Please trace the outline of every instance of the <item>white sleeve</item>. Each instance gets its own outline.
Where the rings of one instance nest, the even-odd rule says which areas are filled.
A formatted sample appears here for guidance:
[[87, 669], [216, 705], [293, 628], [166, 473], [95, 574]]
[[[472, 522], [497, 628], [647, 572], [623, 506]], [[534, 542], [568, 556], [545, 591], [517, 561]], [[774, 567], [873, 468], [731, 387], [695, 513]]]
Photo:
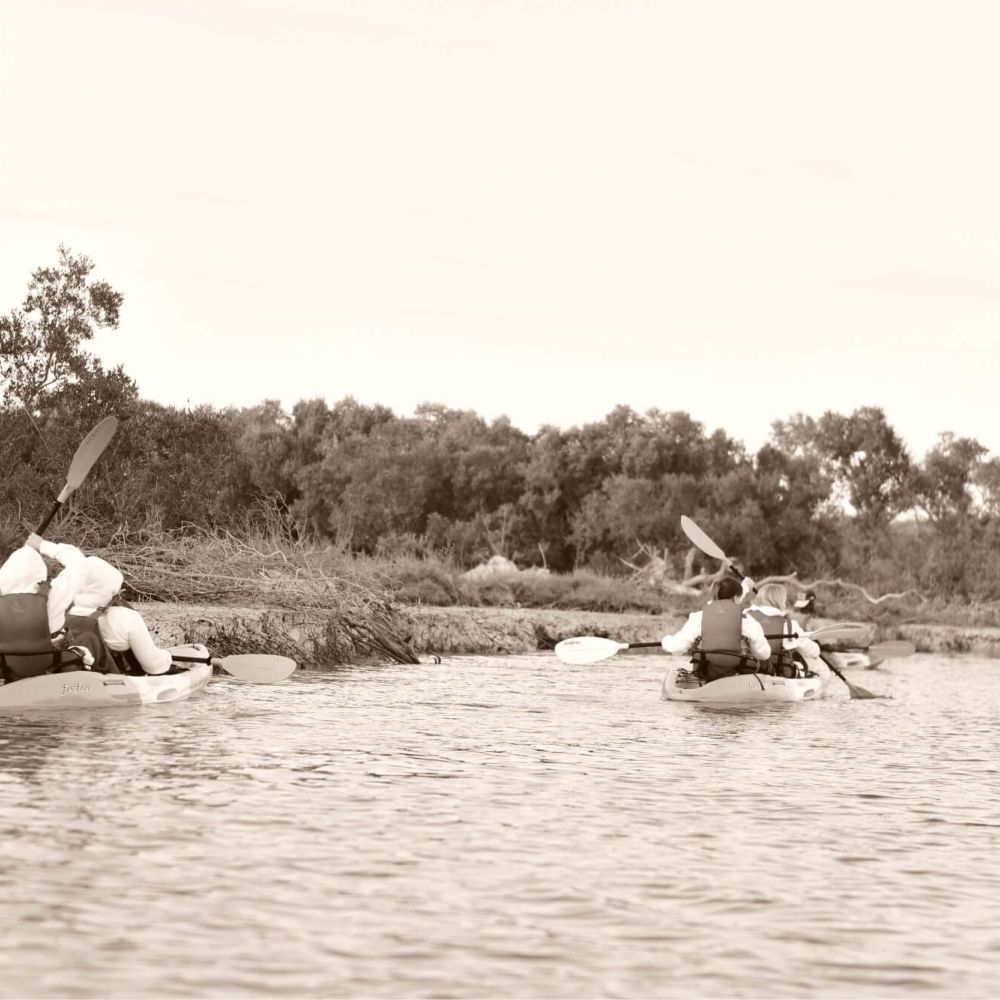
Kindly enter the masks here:
[[801, 624], [794, 619], [790, 619], [791, 631], [801, 637], [794, 639], [786, 639], [784, 642], [784, 648], [792, 650], [798, 650], [803, 656], [813, 658], [818, 658], [821, 652], [820, 647], [814, 640], [800, 636], [804, 630]]
[[64, 625], [65, 612], [71, 607], [82, 583], [85, 567], [85, 557], [81, 550], [72, 545], [53, 543], [43, 539], [39, 549], [40, 553], [59, 562], [64, 567], [50, 583], [47, 605], [51, 631], [56, 631]]
[[742, 635], [748, 640], [752, 654], [758, 659], [768, 659], [771, 655], [771, 647], [759, 622], [754, 618], [744, 615], [742, 619]]
[[147, 626], [138, 611], [129, 616], [128, 633], [128, 645], [137, 660], [147, 674], [162, 674], [168, 671], [172, 663], [172, 658], [169, 651], [158, 647], [150, 634]]
[[702, 613], [698, 611], [690, 614], [686, 622], [678, 632], [664, 637], [661, 641], [662, 648], [667, 652], [673, 654], [683, 654], [689, 652], [701, 633], [701, 619]]

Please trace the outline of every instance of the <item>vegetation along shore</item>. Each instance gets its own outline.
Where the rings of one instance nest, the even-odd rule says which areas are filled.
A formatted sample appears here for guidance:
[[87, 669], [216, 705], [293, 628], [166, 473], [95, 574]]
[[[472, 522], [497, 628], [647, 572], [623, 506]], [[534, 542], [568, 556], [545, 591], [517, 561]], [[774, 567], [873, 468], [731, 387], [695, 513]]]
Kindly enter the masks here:
[[91, 260], [61, 246], [54, 264], [32, 273], [23, 303], [0, 317], [0, 557], [19, 546], [58, 493], [71, 457], [85, 434], [107, 415], [121, 422], [113, 441], [47, 534], [103, 556], [124, 572], [128, 594], [170, 641], [209, 639], [221, 652], [287, 652], [305, 665], [392, 659], [407, 662], [424, 655], [545, 649], [567, 635], [587, 632], [644, 641], [673, 629], [697, 604], [721, 565], [690, 547], [679, 526], [681, 513], [694, 517], [753, 578], [786, 580], [794, 594], [813, 589], [822, 618], [872, 622], [874, 639], [908, 638], [921, 649], [994, 653], [1000, 624], [1000, 461], [977, 442], [946, 431], [922, 459], [911, 455], [879, 407], [776, 420], [770, 440], [754, 454], [721, 429], [709, 430], [683, 412], [616, 407], [603, 419], [583, 426], [523, 432], [508, 422], [428, 402], [409, 417], [353, 400], [301, 400], [288, 413], [274, 400], [243, 408], [171, 408], [145, 399], [123, 368], [106, 369], [87, 349], [97, 330], [116, 328], [125, 296], [95, 276]]

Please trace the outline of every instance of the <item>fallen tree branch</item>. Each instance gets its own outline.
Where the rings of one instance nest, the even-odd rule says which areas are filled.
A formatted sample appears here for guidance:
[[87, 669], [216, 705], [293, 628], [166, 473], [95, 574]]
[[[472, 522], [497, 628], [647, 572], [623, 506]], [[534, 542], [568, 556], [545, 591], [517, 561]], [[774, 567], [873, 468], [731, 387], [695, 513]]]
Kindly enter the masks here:
[[877, 605], [890, 600], [901, 600], [913, 594], [921, 604], [928, 599], [921, 593], [913, 588], [900, 592], [887, 593], [877, 597], [873, 595], [865, 588], [858, 584], [840, 579], [820, 579], [812, 581], [800, 581], [795, 573], [783, 576], [770, 576], [756, 582], [758, 587], [771, 582], [793, 585], [800, 590], [815, 590], [820, 587], [839, 588], [853, 591], [862, 595], [870, 604]]

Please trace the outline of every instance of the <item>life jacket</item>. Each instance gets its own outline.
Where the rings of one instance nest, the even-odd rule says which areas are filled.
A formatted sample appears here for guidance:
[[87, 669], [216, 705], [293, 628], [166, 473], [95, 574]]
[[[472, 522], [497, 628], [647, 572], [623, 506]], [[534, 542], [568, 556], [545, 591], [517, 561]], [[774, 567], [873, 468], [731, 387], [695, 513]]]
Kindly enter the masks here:
[[48, 587], [43, 585], [37, 593], [17, 593], [0, 596], [0, 675], [5, 683], [44, 674], [65, 668], [78, 669], [82, 666], [81, 658], [75, 653], [64, 651], [56, 644], [56, 637], [50, 631], [48, 615]]
[[106, 645], [100, 635], [99, 620], [112, 606], [132, 607], [117, 594], [106, 604], [85, 615], [67, 613], [66, 618], [67, 635], [72, 643], [86, 646], [94, 654], [95, 662], [92, 669], [102, 673], [119, 674], [144, 675], [144, 670], [132, 651], [128, 649], [121, 651], [112, 649]]
[[733, 600], [714, 600], [706, 604], [702, 611], [700, 643], [691, 662], [695, 665], [694, 673], [705, 683], [735, 673], [756, 672], [759, 666], [756, 659], [748, 654], [744, 649], [742, 633], [742, 610]]
[[769, 615], [757, 609], [752, 609], [747, 613], [760, 623], [771, 648], [771, 654], [766, 664], [766, 671], [785, 677], [801, 676], [802, 672], [792, 651], [784, 649], [784, 637], [792, 634], [790, 619], [788, 615]]
[[100, 608], [86, 615], [67, 613], [65, 617], [67, 638], [71, 644], [83, 646], [90, 650], [95, 659], [91, 669], [97, 672], [108, 674], [122, 673], [112, 652], [106, 645], [100, 635], [98, 620], [106, 609]]

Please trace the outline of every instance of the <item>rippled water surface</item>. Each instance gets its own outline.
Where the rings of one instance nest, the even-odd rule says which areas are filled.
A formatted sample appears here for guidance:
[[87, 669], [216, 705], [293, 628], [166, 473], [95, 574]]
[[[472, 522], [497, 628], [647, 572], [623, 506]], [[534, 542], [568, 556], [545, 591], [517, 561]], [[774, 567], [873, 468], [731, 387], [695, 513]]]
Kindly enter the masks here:
[[669, 996], [992, 997], [1000, 991], [1000, 661], [915, 656], [877, 672], [851, 672], [850, 679], [894, 699], [717, 709], [659, 701], [662, 658], [631, 655], [580, 668], [538, 656], [455, 659], [433, 666], [350, 669], [265, 688], [219, 679], [187, 704], [0, 718], [0, 995], [7, 997]]

